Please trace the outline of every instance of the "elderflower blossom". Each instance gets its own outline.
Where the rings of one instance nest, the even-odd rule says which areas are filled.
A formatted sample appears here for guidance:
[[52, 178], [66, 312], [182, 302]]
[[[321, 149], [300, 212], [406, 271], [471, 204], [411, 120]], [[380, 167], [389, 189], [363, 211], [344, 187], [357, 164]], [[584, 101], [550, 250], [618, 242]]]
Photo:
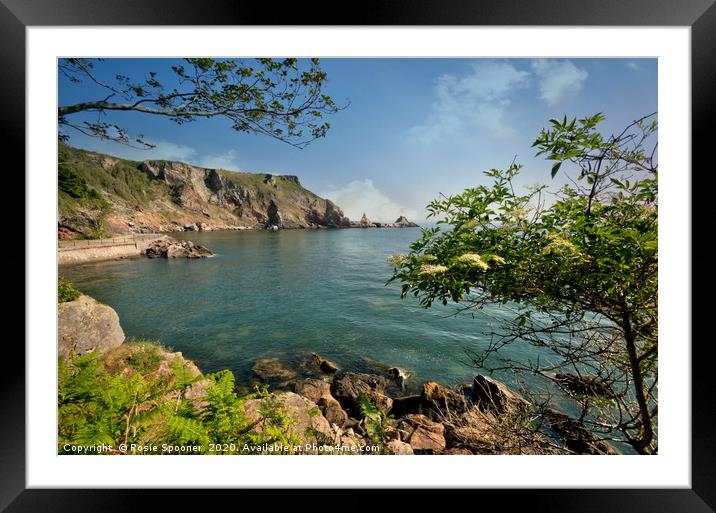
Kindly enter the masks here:
[[492, 255], [488, 257], [488, 260], [490, 260], [499, 264], [504, 264], [507, 262], [500, 256], [496, 255]]
[[391, 255], [387, 257], [388, 262], [394, 269], [398, 269], [410, 261], [408, 254], [394, 254], [396, 255]]
[[443, 273], [447, 271], [448, 267], [441, 265], [424, 264], [420, 266], [418, 273], [422, 276], [433, 276], [437, 274]]
[[479, 254], [470, 253], [459, 256], [457, 260], [462, 263], [484, 270], [489, 269], [489, 265], [482, 258]]
[[563, 235], [559, 234], [550, 234], [548, 237], [550, 241], [543, 250], [544, 254], [563, 253], [568, 253], [575, 254], [579, 252], [575, 245]]
[[464, 229], [473, 229], [477, 227], [479, 223], [477, 219], [472, 219], [470, 220], [465, 222], [460, 226]]
[[415, 259], [418, 263], [431, 262], [437, 260], [437, 257], [433, 255], [427, 254], [426, 254], [415, 257]]

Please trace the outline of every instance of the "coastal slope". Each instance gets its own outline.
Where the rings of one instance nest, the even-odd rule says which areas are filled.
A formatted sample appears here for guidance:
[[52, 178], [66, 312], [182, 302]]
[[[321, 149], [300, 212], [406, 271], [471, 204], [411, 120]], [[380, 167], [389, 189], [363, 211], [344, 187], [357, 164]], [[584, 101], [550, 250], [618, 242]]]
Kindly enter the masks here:
[[149, 160], [138, 162], [87, 151], [60, 144], [58, 156], [58, 233], [60, 238], [99, 238], [118, 234], [196, 230], [276, 228], [350, 227], [350, 221], [338, 206], [302, 187], [296, 176], [238, 172], [204, 168], [176, 161]]

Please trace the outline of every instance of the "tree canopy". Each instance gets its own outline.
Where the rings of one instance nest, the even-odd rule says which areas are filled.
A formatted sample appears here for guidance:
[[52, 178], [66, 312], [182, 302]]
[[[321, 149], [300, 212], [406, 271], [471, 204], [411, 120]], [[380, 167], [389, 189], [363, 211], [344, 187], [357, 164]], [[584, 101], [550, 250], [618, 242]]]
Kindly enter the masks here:
[[[110, 80], [103, 79], [96, 71], [102, 59], [64, 58], [59, 60], [59, 73], [72, 83], [90, 82], [104, 93], [101, 97], [89, 98], [83, 102], [57, 107], [61, 141], [69, 140], [67, 129], [74, 129], [86, 135], [147, 148], [154, 147], [140, 135], [134, 136], [124, 127], [109, 119], [111, 112], [130, 111], [165, 117], [180, 125], [201, 118], [223, 118], [229, 120], [233, 129], [239, 132], [262, 134], [301, 148], [326, 135], [331, 125], [324, 118], [343, 109], [324, 91], [328, 75], [321, 69], [319, 59], [280, 59], [262, 58], [248, 62], [232, 59], [186, 58], [182, 64], [171, 66], [169, 79], [165, 81], [166, 72], [152, 71], [139, 80], [118, 73]], [[76, 121], [72, 116], [82, 112], [95, 112], [99, 114], [96, 121]]]
[[[621, 133], [606, 137], [597, 129], [604, 116], [598, 114], [580, 119], [551, 119], [549, 128], [543, 129], [532, 146], [552, 162], [551, 177], [564, 172], [568, 183], [552, 196], [546, 185], [537, 185], [519, 193], [514, 183], [521, 166], [515, 162], [506, 170], [491, 169], [484, 174], [492, 180], [492, 185], [480, 185], [453, 196], [439, 198], [428, 205], [429, 215], [438, 219], [436, 228], [423, 230], [422, 238], [411, 245], [411, 253], [390, 257], [395, 270], [392, 279], [402, 283], [402, 297], [413, 293], [426, 308], [434, 302], [460, 302], [467, 309], [480, 309], [494, 304], [508, 312], [490, 334], [490, 343], [472, 352], [473, 361], [483, 368], [530, 372], [558, 385], [577, 400], [581, 407], [580, 421], [606, 438], [630, 444], [638, 453], [656, 453], [657, 377], [657, 272], [658, 268], [656, 123], [654, 113], [630, 124]], [[553, 357], [517, 359], [504, 347], [524, 343]], [[596, 384], [601, 392], [578, 390], [573, 385], [577, 382]]]

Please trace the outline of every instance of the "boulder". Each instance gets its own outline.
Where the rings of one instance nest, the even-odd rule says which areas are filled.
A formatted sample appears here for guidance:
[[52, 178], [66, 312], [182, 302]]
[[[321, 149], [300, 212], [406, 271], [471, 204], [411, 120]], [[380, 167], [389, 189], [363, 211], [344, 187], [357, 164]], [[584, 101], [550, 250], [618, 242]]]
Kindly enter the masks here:
[[388, 374], [392, 376], [397, 384], [402, 389], [400, 390], [405, 390], [405, 384], [407, 380], [410, 375], [404, 370], [400, 368], [396, 367], [391, 367], [387, 369]]
[[333, 362], [329, 360], [324, 359], [318, 353], [313, 353], [312, 355], [315, 363], [322, 372], [326, 374], [334, 374], [338, 369], [337, 365]]
[[423, 386], [421, 398], [424, 407], [431, 412], [433, 417], [442, 418], [463, 413], [469, 409], [470, 405], [468, 401], [463, 393], [446, 387], [435, 382], [426, 382]]
[[109, 306], [101, 304], [89, 296], [83, 295], [75, 300], [58, 304], [58, 354], [68, 359], [72, 354], [81, 355], [93, 351], [103, 354], [123, 343], [125, 338], [117, 313]]
[[423, 401], [422, 396], [416, 395], [411, 396], [407, 396], [395, 398], [394, 397], [391, 412], [394, 417], [401, 417], [410, 414], [422, 413], [423, 407]]
[[337, 375], [334, 379], [331, 389], [332, 394], [351, 415], [357, 418], [360, 418], [360, 408], [358, 402], [359, 395], [364, 394], [377, 407], [387, 412], [392, 406], [392, 400], [384, 394], [388, 381], [385, 377], [367, 374], [347, 372]]
[[414, 455], [413, 449], [410, 444], [397, 440], [392, 440], [385, 445], [385, 451], [387, 454], [398, 455]]
[[464, 447], [453, 447], [442, 452], [442, 455], [472, 455], [473, 453], [468, 449]]
[[566, 414], [556, 409], [549, 409], [545, 411], [545, 416], [549, 422], [552, 429], [561, 436], [565, 444], [568, 449], [578, 454], [603, 455], [617, 455], [621, 453], [607, 441], [601, 439], [594, 433]]
[[294, 392], [310, 400], [317, 404], [320, 398], [326, 395], [330, 395], [330, 383], [319, 379], [309, 378], [296, 381], [293, 385]]
[[406, 441], [414, 451], [418, 451], [435, 454], [440, 453], [446, 448], [445, 431], [445, 427], [441, 424], [432, 421], [425, 416], [420, 414], [412, 414], [402, 418], [398, 425], [402, 440]]
[[610, 386], [604, 382], [596, 378], [587, 376], [581, 376], [574, 374], [567, 373], [561, 374], [555, 374], [555, 380], [564, 388], [571, 393], [579, 395], [586, 395], [606, 397], [613, 397], [614, 394]]
[[165, 236], [161, 238], [151, 242], [143, 252], [148, 258], [157, 258], [161, 257], [170, 258], [204, 258], [214, 255], [208, 248], [190, 241], [178, 241]]
[[506, 385], [495, 379], [478, 374], [474, 377], [471, 393], [473, 403], [479, 407], [482, 411], [493, 411], [497, 413], [506, 413], [518, 411], [526, 411], [530, 409], [531, 405], [525, 398], [510, 389]]
[[324, 416], [329, 423], [341, 427], [345, 426], [349, 418], [347, 414], [338, 401], [329, 394], [325, 394], [319, 398], [316, 404], [321, 409]]
[[[260, 412], [263, 407], [280, 408], [286, 416], [292, 420], [293, 424], [286, 428], [286, 435], [295, 435], [300, 439], [302, 444], [314, 444], [319, 445], [335, 443], [336, 434], [327, 419], [321, 414], [316, 405], [304, 397], [292, 392], [276, 392], [264, 398], [244, 401], [244, 411], [251, 423], [255, 423], [255, 430], [262, 434], [266, 428], [266, 420]], [[318, 453], [310, 450], [305, 453]]]

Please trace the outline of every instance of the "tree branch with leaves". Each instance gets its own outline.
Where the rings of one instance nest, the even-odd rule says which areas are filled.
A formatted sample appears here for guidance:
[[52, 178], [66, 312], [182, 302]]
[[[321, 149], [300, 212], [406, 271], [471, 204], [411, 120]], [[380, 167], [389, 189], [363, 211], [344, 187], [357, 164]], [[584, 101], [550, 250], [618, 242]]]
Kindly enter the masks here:
[[[68, 128], [90, 136], [149, 149], [153, 147], [141, 134], [132, 137], [126, 128], [108, 119], [112, 112], [129, 111], [165, 117], [180, 125], [204, 118], [222, 118], [229, 121], [232, 129], [239, 132], [261, 134], [301, 148], [326, 135], [331, 125], [324, 118], [343, 109], [348, 105], [339, 106], [325, 91], [327, 76], [318, 59], [279, 59], [263, 58], [248, 62], [232, 59], [188, 58], [180, 65], [171, 66], [169, 82], [160, 81], [160, 72], [152, 71], [140, 81], [117, 73], [112, 80], [102, 79], [97, 71], [103, 59], [62, 58], [58, 65], [60, 75], [72, 83], [88, 82], [104, 94], [100, 97], [74, 104], [57, 107], [61, 141], [69, 140]], [[76, 121], [76, 114], [89, 112], [98, 114], [96, 120]]]
[[[485, 173], [493, 182], [450, 197], [441, 197], [428, 205], [429, 215], [439, 219], [437, 227], [423, 230], [422, 238], [412, 244], [410, 253], [390, 258], [395, 270], [390, 281], [402, 282], [402, 296], [415, 295], [426, 309], [435, 301], [460, 303], [464, 309], [498, 313], [484, 346], [470, 350], [474, 364], [491, 372], [508, 371], [534, 374], [573, 397], [581, 412], [578, 421], [605, 439], [629, 444], [638, 453], [657, 453], [658, 325], [657, 283], [658, 273], [658, 174], [655, 113], [636, 120], [615, 136], [604, 136], [597, 128], [604, 117], [599, 114], [581, 119], [550, 119], [550, 127], [542, 130], [533, 146], [552, 163], [551, 177], [563, 171], [567, 182], [547, 206], [548, 187], [539, 184], [518, 195], [514, 182], [521, 168], [515, 162], [506, 170], [491, 170]], [[517, 358], [509, 346], [524, 345], [523, 358]]]

